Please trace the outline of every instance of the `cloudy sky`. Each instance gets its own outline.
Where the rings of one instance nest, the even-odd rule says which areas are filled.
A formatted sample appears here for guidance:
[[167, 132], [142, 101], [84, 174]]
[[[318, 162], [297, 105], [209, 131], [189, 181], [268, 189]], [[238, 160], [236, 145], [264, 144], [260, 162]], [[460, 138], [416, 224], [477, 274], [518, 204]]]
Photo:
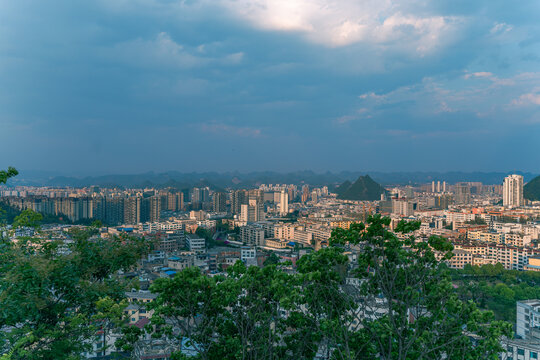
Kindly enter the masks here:
[[463, 0], [411, 1], [364, 0], [52, 0], [0, 0], [0, 166], [83, 174], [157, 171], [254, 170], [402, 170], [525, 171], [540, 172], [540, 1]]

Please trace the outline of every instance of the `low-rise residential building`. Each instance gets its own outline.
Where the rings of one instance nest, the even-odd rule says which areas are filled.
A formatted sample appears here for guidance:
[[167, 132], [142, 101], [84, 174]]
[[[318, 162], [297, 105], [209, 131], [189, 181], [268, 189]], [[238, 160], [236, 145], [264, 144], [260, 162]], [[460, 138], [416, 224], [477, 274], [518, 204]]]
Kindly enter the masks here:
[[536, 271], [536, 272], [540, 271], [540, 256], [533, 256], [528, 258], [528, 262], [525, 266], [524, 264], [524, 270], [531, 271]]
[[167, 266], [172, 269], [181, 270], [185, 269], [189, 267], [194, 266], [194, 256], [172, 256], [167, 259]]
[[287, 247], [288, 240], [272, 238], [270, 239], [265, 239], [265, 246], [268, 247], [278, 249], [283, 249]]
[[504, 234], [495, 232], [479, 231], [468, 231], [467, 236], [469, 240], [481, 241], [485, 242], [501, 244], [504, 243]]
[[250, 245], [260, 246], [264, 246], [265, 242], [264, 243], [265, 237], [265, 233], [264, 229], [260, 226], [256, 224], [252, 224], [240, 228], [240, 241], [245, 244]]
[[246, 261], [254, 259], [256, 259], [256, 254], [257, 256], [256, 249], [257, 248], [247, 246], [243, 246], [241, 249], [241, 260], [245, 262]]
[[193, 252], [204, 252], [206, 248], [206, 242], [204, 238], [200, 238], [195, 235], [187, 235], [186, 238], [186, 245], [189, 250]]
[[466, 264], [472, 264], [473, 262], [473, 255], [471, 252], [464, 250], [457, 249], [453, 251], [454, 256], [449, 260], [448, 261], [448, 265], [450, 268], [459, 269], [463, 269]]

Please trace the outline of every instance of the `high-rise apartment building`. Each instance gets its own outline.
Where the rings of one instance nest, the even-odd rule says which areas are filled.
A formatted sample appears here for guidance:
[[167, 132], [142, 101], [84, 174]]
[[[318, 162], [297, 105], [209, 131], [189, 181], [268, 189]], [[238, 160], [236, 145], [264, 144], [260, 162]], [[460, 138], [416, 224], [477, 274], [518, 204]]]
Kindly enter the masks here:
[[250, 225], [241, 227], [240, 228], [240, 240], [245, 244], [259, 246], [263, 246], [265, 238], [265, 232], [263, 228], [259, 226], [255, 225]]
[[447, 190], [446, 181], [441, 182], [440, 180], [436, 181], [438, 182], [432, 181], [431, 186], [431, 192], [433, 193], [437, 193], [446, 192]]
[[216, 212], [225, 212], [226, 210], [226, 194], [221, 192], [215, 192], [213, 195], [213, 211]]
[[259, 204], [263, 204], [264, 202], [264, 191], [259, 189], [252, 189], [248, 191], [248, 197], [249, 203], [257, 202]]
[[468, 184], [464, 183], [459, 183], [455, 185], [455, 192], [454, 196], [455, 200], [455, 203], [458, 204], [464, 205], [465, 204], [469, 204], [471, 200], [470, 193], [470, 188]]
[[148, 199], [149, 206], [148, 221], [151, 222], [156, 222], [160, 220], [161, 204], [161, 198], [157, 196], [153, 196]]
[[289, 198], [288, 194], [289, 193], [284, 190], [282, 190], [280, 194], [280, 200], [279, 205], [280, 209], [280, 213], [282, 216], [288, 214], [288, 198]]
[[247, 223], [256, 222], [265, 220], [264, 204], [251, 200], [249, 204], [245, 204], [241, 205], [240, 220]]
[[209, 190], [208, 186], [203, 188], [194, 188], [192, 189], [192, 193], [191, 202], [194, 203], [202, 203], [210, 201]]
[[504, 180], [503, 187], [503, 206], [508, 207], [518, 207], [524, 205], [523, 194], [523, 176], [515, 174], [507, 176]]
[[303, 203], [307, 202], [310, 196], [309, 188], [309, 184], [308, 186], [307, 184], [302, 186], [302, 195], [301, 199]]
[[125, 199], [124, 202], [124, 223], [127, 224], [135, 225], [141, 222], [141, 196], [133, 196]]
[[414, 214], [414, 202], [405, 198], [399, 198], [401, 199], [394, 198], [396, 199], [392, 199], [392, 214], [408, 217]]
[[166, 197], [167, 202], [166, 203], [166, 210], [171, 211], [178, 211], [182, 209], [183, 207], [183, 194], [181, 193], [168, 193]]
[[120, 224], [124, 222], [124, 197], [110, 197], [106, 198], [105, 221], [108, 224]]
[[241, 212], [241, 206], [245, 204], [248, 204], [248, 194], [247, 190], [236, 190], [231, 193], [231, 213], [234, 214], [240, 214]]

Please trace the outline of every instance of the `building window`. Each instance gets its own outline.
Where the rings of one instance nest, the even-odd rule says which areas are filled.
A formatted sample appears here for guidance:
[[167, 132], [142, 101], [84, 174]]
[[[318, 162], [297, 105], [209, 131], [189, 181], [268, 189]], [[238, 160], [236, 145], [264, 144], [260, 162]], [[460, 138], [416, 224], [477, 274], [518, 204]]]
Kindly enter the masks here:
[[538, 353], [536, 352], [530, 351], [530, 358], [533, 359], [538, 359]]
[[523, 355], [523, 357], [525, 353], [524, 349], [518, 348], [517, 351], [518, 355]]

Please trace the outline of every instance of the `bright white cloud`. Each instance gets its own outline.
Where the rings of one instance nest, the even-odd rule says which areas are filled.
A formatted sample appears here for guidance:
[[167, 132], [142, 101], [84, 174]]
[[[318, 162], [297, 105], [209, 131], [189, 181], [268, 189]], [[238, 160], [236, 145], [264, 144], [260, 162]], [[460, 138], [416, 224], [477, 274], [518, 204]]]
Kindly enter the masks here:
[[463, 19], [447, 16], [424, 16], [416, 14], [403, 13], [395, 2], [389, 0], [369, 1], [345, 0], [336, 1], [330, 0], [221, 0], [222, 4], [233, 14], [249, 22], [255, 27], [266, 30], [279, 31], [289, 31], [301, 33], [311, 41], [333, 47], [342, 46], [358, 43], [364, 43], [384, 45], [400, 43], [408, 49], [423, 55], [450, 41]]

